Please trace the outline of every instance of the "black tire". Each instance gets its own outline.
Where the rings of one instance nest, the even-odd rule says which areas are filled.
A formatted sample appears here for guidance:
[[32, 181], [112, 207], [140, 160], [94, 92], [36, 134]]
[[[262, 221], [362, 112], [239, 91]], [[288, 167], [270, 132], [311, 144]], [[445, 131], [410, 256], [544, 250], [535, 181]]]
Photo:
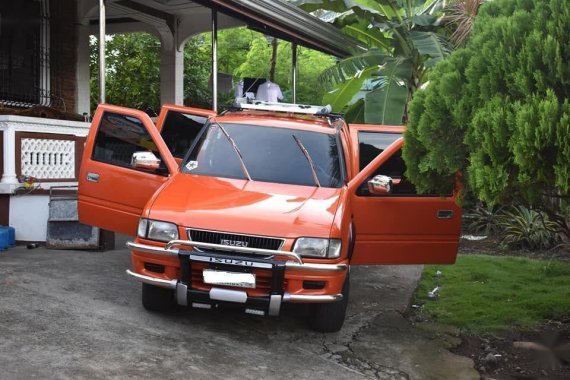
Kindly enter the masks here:
[[142, 286], [142, 303], [144, 308], [151, 311], [163, 312], [171, 310], [175, 306], [174, 299], [174, 292], [171, 290], [143, 283]]
[[336, 332], [341, 329], [345, 320], [349, 294], [349, 275], [348, 272], [342, 289], [343, 297], [341, 301], [331, 303], [319, 304], [315, 305], [310, 321], [310, 324], [313, 329], [319, 332]]

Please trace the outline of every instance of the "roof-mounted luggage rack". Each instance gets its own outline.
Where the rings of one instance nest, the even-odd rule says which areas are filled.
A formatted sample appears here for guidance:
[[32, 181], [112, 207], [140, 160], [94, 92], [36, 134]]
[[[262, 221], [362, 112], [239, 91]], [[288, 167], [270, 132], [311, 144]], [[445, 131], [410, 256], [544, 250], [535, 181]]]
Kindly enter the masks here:
[[337, 113], [333, 113], [331, 105], [322, 106], [285, 103], [276, 103], [253, 100], [248, 100], [245, 98], [241, 98], [235, 103], [231, 110], [257, 110], [279, 112], [310, 115], [331, 118], [335, 119], [343, 116]]

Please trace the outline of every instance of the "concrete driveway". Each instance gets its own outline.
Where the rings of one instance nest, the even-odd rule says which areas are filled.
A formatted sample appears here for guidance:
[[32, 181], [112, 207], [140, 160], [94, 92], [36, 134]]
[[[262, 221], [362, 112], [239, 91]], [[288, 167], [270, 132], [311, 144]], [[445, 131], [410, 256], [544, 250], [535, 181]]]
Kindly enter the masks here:
[[306, 306], [289, 305], [279, 318], [262, 318], [227, 309], [209, 311], [185, 309], [164, 315], [145, 311], [140, 302], [140, 284], [128, 279], [124, 270], [130, 266], [129, 252], [125, 249], [108, 252], [51, 251], [40, 248], [32, 250], [19, 247], [0, 253], [0, 379], [54, 378], [61, 379], [81, 378], [98, 379], [118, 378], [203, 379], [354, 379], [365, 378], [400, 379], [479, 379], [471, 360], [451, 354], [432, 335], [410, 325], [400, 314], [406, 308], [421, 271], [421, 267], [352, 267], [349, 316], [341, 332], [332, 334], [313, 333], [305, 324]]

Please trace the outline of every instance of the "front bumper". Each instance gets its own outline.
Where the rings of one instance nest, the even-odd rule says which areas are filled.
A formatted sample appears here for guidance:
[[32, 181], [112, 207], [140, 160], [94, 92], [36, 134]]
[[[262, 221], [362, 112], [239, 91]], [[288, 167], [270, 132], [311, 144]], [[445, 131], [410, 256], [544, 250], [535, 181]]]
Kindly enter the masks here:
[[[242, 304], [248, 310], [255, 310], [273, 316], [279, 315], [281, 303], [326, 303], [340, 301], [343, 294], [291, 294], [283, 291], [283, 284], [286, 271], [304, 271], [328, 273], [346, 272], [349, 267], [345, 264], [330, 264], [306, 263], [297, 255], [291, 252], [259, 249], [242, 247], [231, 247], [215, 244], [177, 240], [169, 243], [164, 247], [160, 247], [131, 242], [126, 243], [128, 247], [134, 251], [172, 257], [177, 257], [180, 263], [180, 278], [175, 280], [164, 279], [136, 273], [127, 269], [127, 274], [141, 282], [151, 285], [174, 290], [178, 304], [184, 306], [192, 305], [200, 307], [215, 304]], [[192, 289], [192, 263], [202, 265], [206, 264], [211, 268], [232, 271], [247, 271], [253, 269], [263, 269], [272, 271], [271, 290], [267, 297], [249, 297], [246, 291], [214, 286], [207, 291], [203, 290]], [[276, 260], [275, 257], [283, 257], [290, 260]]]

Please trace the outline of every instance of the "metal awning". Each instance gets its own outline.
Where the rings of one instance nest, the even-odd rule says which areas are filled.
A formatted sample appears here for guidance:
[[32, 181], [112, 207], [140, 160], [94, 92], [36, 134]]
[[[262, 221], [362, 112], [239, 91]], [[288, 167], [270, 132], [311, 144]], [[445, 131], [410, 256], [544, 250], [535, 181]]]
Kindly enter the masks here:
[[339, 57], [345, 57], [355, 53], [366, 51], [365, 45], [353, 38], [346, 35], [332, 25], [317, 18], [294, 5], [283, 0], [151, 0], [151, 2], [165, 7], [164, 11], [168, 12], [174, 9], [181, 9], [186, 4], [199, 4], [205, 7], [217, 9], [221, 13], [239, 19], [254, 30], [321, 51]]
[[[249, 27], [278, 38], [291, 41], [339, 57], [346, 57], [356, 53], [361, 53], [367, 50], [366, 46], [359, 41], [343, 33], [332, 25], [317, 18], [294, 5], [281, 0], [195, 0], [193, 1], [209, 7], [216, 7], [219, 11], [241, 19], [249, 25]], [[173, 0], [154, 0], [162, 2], [167, 2]]]

